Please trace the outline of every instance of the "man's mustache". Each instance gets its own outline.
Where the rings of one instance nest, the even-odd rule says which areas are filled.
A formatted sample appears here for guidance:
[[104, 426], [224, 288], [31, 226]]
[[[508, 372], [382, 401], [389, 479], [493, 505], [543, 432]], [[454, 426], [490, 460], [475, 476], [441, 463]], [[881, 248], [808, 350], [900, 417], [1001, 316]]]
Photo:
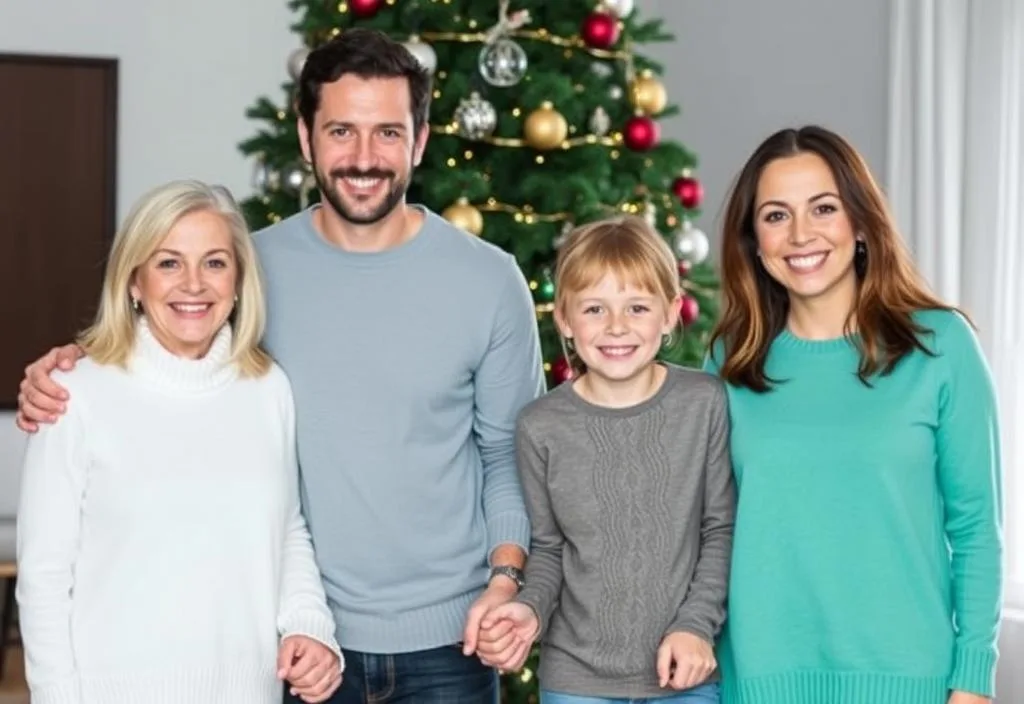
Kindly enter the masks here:
[[375, 178], [392, 180], [396, 174], [392, 171], [377, 169], [361, 170], [348, 168], [350, 169], [336, 169], [331, 171], [329, 175], [334, 179], [347, 178]]

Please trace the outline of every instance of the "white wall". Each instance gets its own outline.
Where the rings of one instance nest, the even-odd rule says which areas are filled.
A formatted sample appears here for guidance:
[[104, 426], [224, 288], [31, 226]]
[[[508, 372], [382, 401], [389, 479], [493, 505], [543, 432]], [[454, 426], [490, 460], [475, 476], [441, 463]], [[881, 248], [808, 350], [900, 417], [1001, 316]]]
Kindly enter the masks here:
[[[293, 18], [284, 0], [175, 0], [171, 2], [125, 0], [0, 0], [0, 53], [18, 53], [76, 55], [119, 59], [118, 220], [144, 190], [172, 178], [192, 177], [223, 183], [240, 198], [250, 193], [251, 165], [237, 152], [236, 143], [254, 134], [260, 124], [245, 119], [244, 112], [260, 94], [281, 101], [280, 85], [287, 79], [286, 58], [298, 43], [289, 28]], [[0, 473], [21, 462], [24, 438], [13, 429], [13, 414], [0, 412]], [[4, 109], [17, 109], [4, 103]]]
[[736, 173], [759, 142], [779, 128], [817, 122], [846, 136], [863, 153], [880, 182], [884, 175], [887, 119], [889, 0], [859, 0], [841, 3], [813, 0], [636, 0], [636, 6], [650, 15], [665, 17], [666, 27], [676, 35], [677, 43], [652, 45], [646, 52], [666, 66], [665, 82], [671, 99], [681, 107], [682, 114], [665, 122], [663, 135], [679, 140], [696, 152], [701, 164], [697, 174], [705, 185], [705, 205], [698, 223], [716, 243], [715, 231], [723, 200]]

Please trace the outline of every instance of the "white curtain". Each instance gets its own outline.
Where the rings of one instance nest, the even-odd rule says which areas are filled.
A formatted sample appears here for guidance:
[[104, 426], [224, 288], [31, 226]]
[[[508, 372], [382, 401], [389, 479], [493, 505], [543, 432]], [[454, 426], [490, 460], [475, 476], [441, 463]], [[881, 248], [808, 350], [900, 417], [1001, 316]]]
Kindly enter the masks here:
[[[979, 335], [993, 370], [1000, 402], [1005, 480], [1008, 614], [1024, 618], [1024, 292], [1024, 0], [892, 0], [890, 92], [887, 187], [896, 217], [923, 273], [938, 295], [965, 308], [980, 327]], [[1024, 643], [1014, 644], [1016, 658], [1024, 658]], [[1013, 693], [1014, 698], [999, 701], [1024, 701], [1024, 692]]]

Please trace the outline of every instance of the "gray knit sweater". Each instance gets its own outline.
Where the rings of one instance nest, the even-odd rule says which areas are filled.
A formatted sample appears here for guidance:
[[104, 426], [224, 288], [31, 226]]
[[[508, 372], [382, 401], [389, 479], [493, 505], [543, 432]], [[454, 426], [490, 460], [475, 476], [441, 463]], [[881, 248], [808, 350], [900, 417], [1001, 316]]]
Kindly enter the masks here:
[[713, 642], [724, 621], [735, 504], [735, 493], [728, 451], [729, 424], [726, 398], [721, 381], [702, 372], [669, 366], [665, 383], [651, 399], [630, 408], [614, 409], [589, 404], [566, 383], [526, 407], [519, 418], [517, 437], [518, 463], [532, 524], [531, 554], [526, 566], [526, 585], [518, 598], [533, 607], [541, 619], [540, 683], [543, 688], [572, 694], [608, 697], [649, 697], [673, 693], [657, 686], [656, 652], [666, 634], [684, 630]]

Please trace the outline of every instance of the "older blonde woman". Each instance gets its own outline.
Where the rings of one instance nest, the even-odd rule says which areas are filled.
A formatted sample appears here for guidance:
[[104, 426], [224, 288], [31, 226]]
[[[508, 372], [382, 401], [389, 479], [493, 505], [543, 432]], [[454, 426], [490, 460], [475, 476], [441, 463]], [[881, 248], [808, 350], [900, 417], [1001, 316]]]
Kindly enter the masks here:
[[245, 223], [227, 191], [191, 180], [159, 187], [139, 200], [114, 240], [96, 321], [78, 341], [88, 358], [60, 377], [74, 397], [63, 418], [29, 438], [19, 513], [19, 600], [29, 682], [33, 703], [99, 704], [213, 702], [255, 704], [280, 703], [282, 679], [306, 702], [324, 702], [341, 683], [341, 655], [299, 503], [292, 395], [285, 375], [259, 347], [265, 316], [261, 280]]

